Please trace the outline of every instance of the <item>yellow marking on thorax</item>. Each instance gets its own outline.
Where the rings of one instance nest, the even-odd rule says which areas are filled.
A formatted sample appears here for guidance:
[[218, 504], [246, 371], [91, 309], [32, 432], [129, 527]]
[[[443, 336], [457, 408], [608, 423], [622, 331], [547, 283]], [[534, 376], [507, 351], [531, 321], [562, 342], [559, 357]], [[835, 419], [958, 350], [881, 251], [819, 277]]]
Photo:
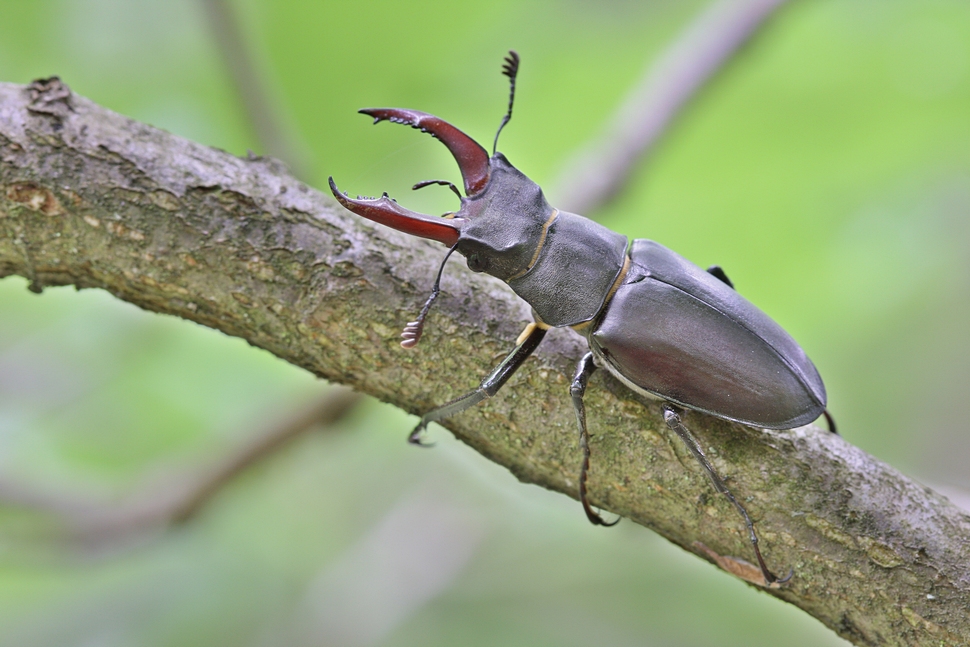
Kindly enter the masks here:
[[[623, 265], [617, 277], [614, 281], [598, 314], [607, 308], [611, 300], [627, 275], [631, 264], [631, 259], [629, 255], [626, 255]], [[586, 328], [592, 324], [596, 319], [595, 315], [593, 318], [570, 327], [574, 330], [581, 333]]]
[[533, 333], [536, 328], [540, 329], [547, 330], [551, 327], [540, 321], [528, 323], [525, 329], [521, 332], [515, 343], [516, 347], [520, 345]]
[[515, 275], [509, 278], [506, 282], [512, 281], [525, 275], [533, 268], [545, 243], [549, 229], [553, 222], [559, 214], [559, 210], [554, 208], [552, 213], [544, 224], [535, 252], [526, 269]]

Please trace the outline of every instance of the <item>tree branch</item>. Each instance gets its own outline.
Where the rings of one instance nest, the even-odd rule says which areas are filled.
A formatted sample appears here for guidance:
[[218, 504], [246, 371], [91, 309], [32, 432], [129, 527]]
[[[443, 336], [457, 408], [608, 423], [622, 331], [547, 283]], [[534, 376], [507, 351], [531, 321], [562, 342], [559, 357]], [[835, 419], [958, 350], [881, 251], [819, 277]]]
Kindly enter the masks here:
[[717, 0], [700, 15], [659, 58], [649, 64], [640, 80], [597, 138], [569, 158], [551, 194], [559, 197], [562, 208], [577, 213], [588, 213], [606, 204], [622, 191], [640, 161], [646, 157], [687, 103], [710, 81], [786, 0]]
[[270, 456], [302, 435], [314, 429], [330, 427], [344, 417], [362, 398], [361, 394], [344, 387], [334, 386], [298, 411], [253, 432], [241, 443], [201, 466], [167, 469], [148, 478], [130, 495], [118, 500], [62, 488], [39, 488], [0, 475], [0, 500], [4, 504], [56, 515], [58, 523], [55, 536], [68, 538], [98, 549], [117, 544], [127, 544], [144, 534], [156, 534], [167, 526], [190, 521], [237, 476], [256, 463]]
[[[116, 115], [52, 82], [31, 88], [0, 83], [0, 276], [18, 274], [30, 278], [36, 291], [47, 285], [98, 287], [149, 310], [183, 317], [240, 337], [328, 380], [344, 383], [417, 414], [472, 387], [507, 350], [529, 316], [527, 307], [498, 282], [451, 263], [443, 281], [443, 295], [417, 352], [400, 349], [397, 332], [423, 302], [444, 248], [372, 226], [341, 209], [328, 197], [292, 179], [273, 159], [237, 158]], [[811, 427], [788, 431], [760, 431], [690, 412], [684, 418], [755, 519], [769, 565], [778, 570], [796, 569], [792, 582], [769, 593], [797, 605], [848, 639], [862, 645], [966, 643], [970, 640], [970, 518], [943, 498], [827, 432]], [[677, 440], [668, 438], [657, 403], [642, 403], [612, 378], [599, 371], [592, 379], [587, 405], [593, 438], [590, 492], [593, 503], [653, 529], [688, 550], [732, 570], [751, 551], [741, 523], [730, 503], [713, 494], [704, 475]], [[456, 436], [521, 479], [575, 497], [580, 457], [567, 385], [584, 343], [570, 331], [555, 331], [498, 396], [445, 423]]]

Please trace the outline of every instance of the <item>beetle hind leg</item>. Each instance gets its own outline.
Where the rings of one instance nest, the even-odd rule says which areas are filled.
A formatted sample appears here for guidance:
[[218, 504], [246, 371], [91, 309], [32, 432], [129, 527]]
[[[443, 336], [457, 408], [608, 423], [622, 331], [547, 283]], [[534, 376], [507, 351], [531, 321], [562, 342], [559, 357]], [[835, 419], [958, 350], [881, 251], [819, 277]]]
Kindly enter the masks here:
[[733, 495], [706, 456], [697, 441], [682, 421], [674, 406], [665, 402], [662, 406], [665, 424], [682, 439], [689, 450], [706, 471], [716, 491], [726, 496], [743, 518], [748, 531], [750, 542], [753, 548], [766, 585], [782, 584], [790, 580], [793, 575], [793, 569], [783, 578], [778, 578], [767, 568], [759, 547], [759, 540], [755, 531], [753, 522], [745, 508]]
[[593, 354], [589, 352], [580, 360], [576, 374], [571, 384], [570, 391], [578, 424], [580, 436], [580, 445], [583, 455], [579, 480], [579, 487], [580, 501], [590, 522], [595, 525], [612, 526], [619, 522], [619, 518], [611, 522], [607, 522], [592, 508], [587, 498], [587, 478], [590, 459], [589, 437], [586, 422], [584, 397], [589, 378], [597, 368], [594, 362]]

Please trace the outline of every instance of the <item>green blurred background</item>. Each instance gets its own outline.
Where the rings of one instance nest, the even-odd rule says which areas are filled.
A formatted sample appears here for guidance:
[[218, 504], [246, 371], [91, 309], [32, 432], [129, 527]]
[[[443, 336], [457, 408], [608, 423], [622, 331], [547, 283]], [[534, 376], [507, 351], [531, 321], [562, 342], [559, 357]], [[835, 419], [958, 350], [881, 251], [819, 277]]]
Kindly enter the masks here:
[[[15, 506], [0, 507], [0, 645], [192, 646], [197, 645], [833, 645], [845, 643], [806, 615], [716, 570], [630, 522], [608, 531], [591, 527], [573, 500], [525, 485], [437, 429], [434, 451], [417, 451], [403, 441], [414, 420], [387, 406], [369, 403], [333, 429], [308, 436], [236, 480], [195, 522], [160, 535], [90, 543], [56, 541], [39, 515]], [[964, 503], [970, 444], [970, 4], [958, 1], [805, 0], [788, 6], [684, 114], [623, 197], [595, 217], [628, 235], [658, 240], [701, 265], [721, 264], [742, 292], [798, 338], [818, 366], [845, 439]], [[507, 102], [500, 61], [510, 47], [523, 56], [515, 116], [503, 135], [501, 150], [537, 182], [551, 188], [566, 157], [593, 136], [651, 59], [672, 41], [706, 3], [661, 1], [341, 2], [239, 0], [234, 3], [249, 48], [317, 188], [332, 173], [350, 193], [389, 192], [417, 210], [435, 213], [455, 207], [446, 189], [409, 194], [417, 179], [458, 176], [443, 146], [408, 129], [372, 126], [356, 109], [384, 104], [438, 113], [482, 142], [490, 141]], [[59, 288], [32, 295], [21, 278], [0, 280], [0, 477], [31, 489], [110, 497], [135, 491], [148, 475], [203, 462], [314, 398], [326, 387], [311, 376], [239, 341], [184, 321], [143, 313], [100, 292]], [[198, 0], [0, 0], [0, 80], [20, 83], [57, 73], [77, 92], [120, 113], [233, 153], [260, 152]]]

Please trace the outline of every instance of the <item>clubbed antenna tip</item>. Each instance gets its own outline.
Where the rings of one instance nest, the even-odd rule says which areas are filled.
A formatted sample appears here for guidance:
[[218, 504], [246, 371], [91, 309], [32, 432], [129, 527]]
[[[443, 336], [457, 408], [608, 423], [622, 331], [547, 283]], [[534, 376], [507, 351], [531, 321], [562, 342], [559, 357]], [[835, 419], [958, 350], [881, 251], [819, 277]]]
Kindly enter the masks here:
[[448, 259], [457, 247], [457, 243], [449, 249], [439, 268], [432, 290], [431, 294], [425, 303], [415, 321], [407, 323], [401, 335], [402, 339], [400, 345], [406, 349], [410, 349], [416, 346], [422, 336], [425, 319], [431, 307], [440, 293], [440, 283], [444, 268]]
[[513, 84], [517, 73], [520, 60], [519, 55], [514, 50], [510, 50], [508, 55], [505, 57], [503, 67], [503, 74], [510, 78]]
[[519, 55], [514, 50], [510, 50], [504, 61], [502, 69], [502, 73], [510, 79], [510, 94], [508, 108], [506, 115], [504, 116], [496, 134], [493, 145], [493, 156], [497, 149], [497, 141], [502, 130], [511, 118], [513, 108], [516, 84], [516, 78], [518, 71], [520, 60]]

